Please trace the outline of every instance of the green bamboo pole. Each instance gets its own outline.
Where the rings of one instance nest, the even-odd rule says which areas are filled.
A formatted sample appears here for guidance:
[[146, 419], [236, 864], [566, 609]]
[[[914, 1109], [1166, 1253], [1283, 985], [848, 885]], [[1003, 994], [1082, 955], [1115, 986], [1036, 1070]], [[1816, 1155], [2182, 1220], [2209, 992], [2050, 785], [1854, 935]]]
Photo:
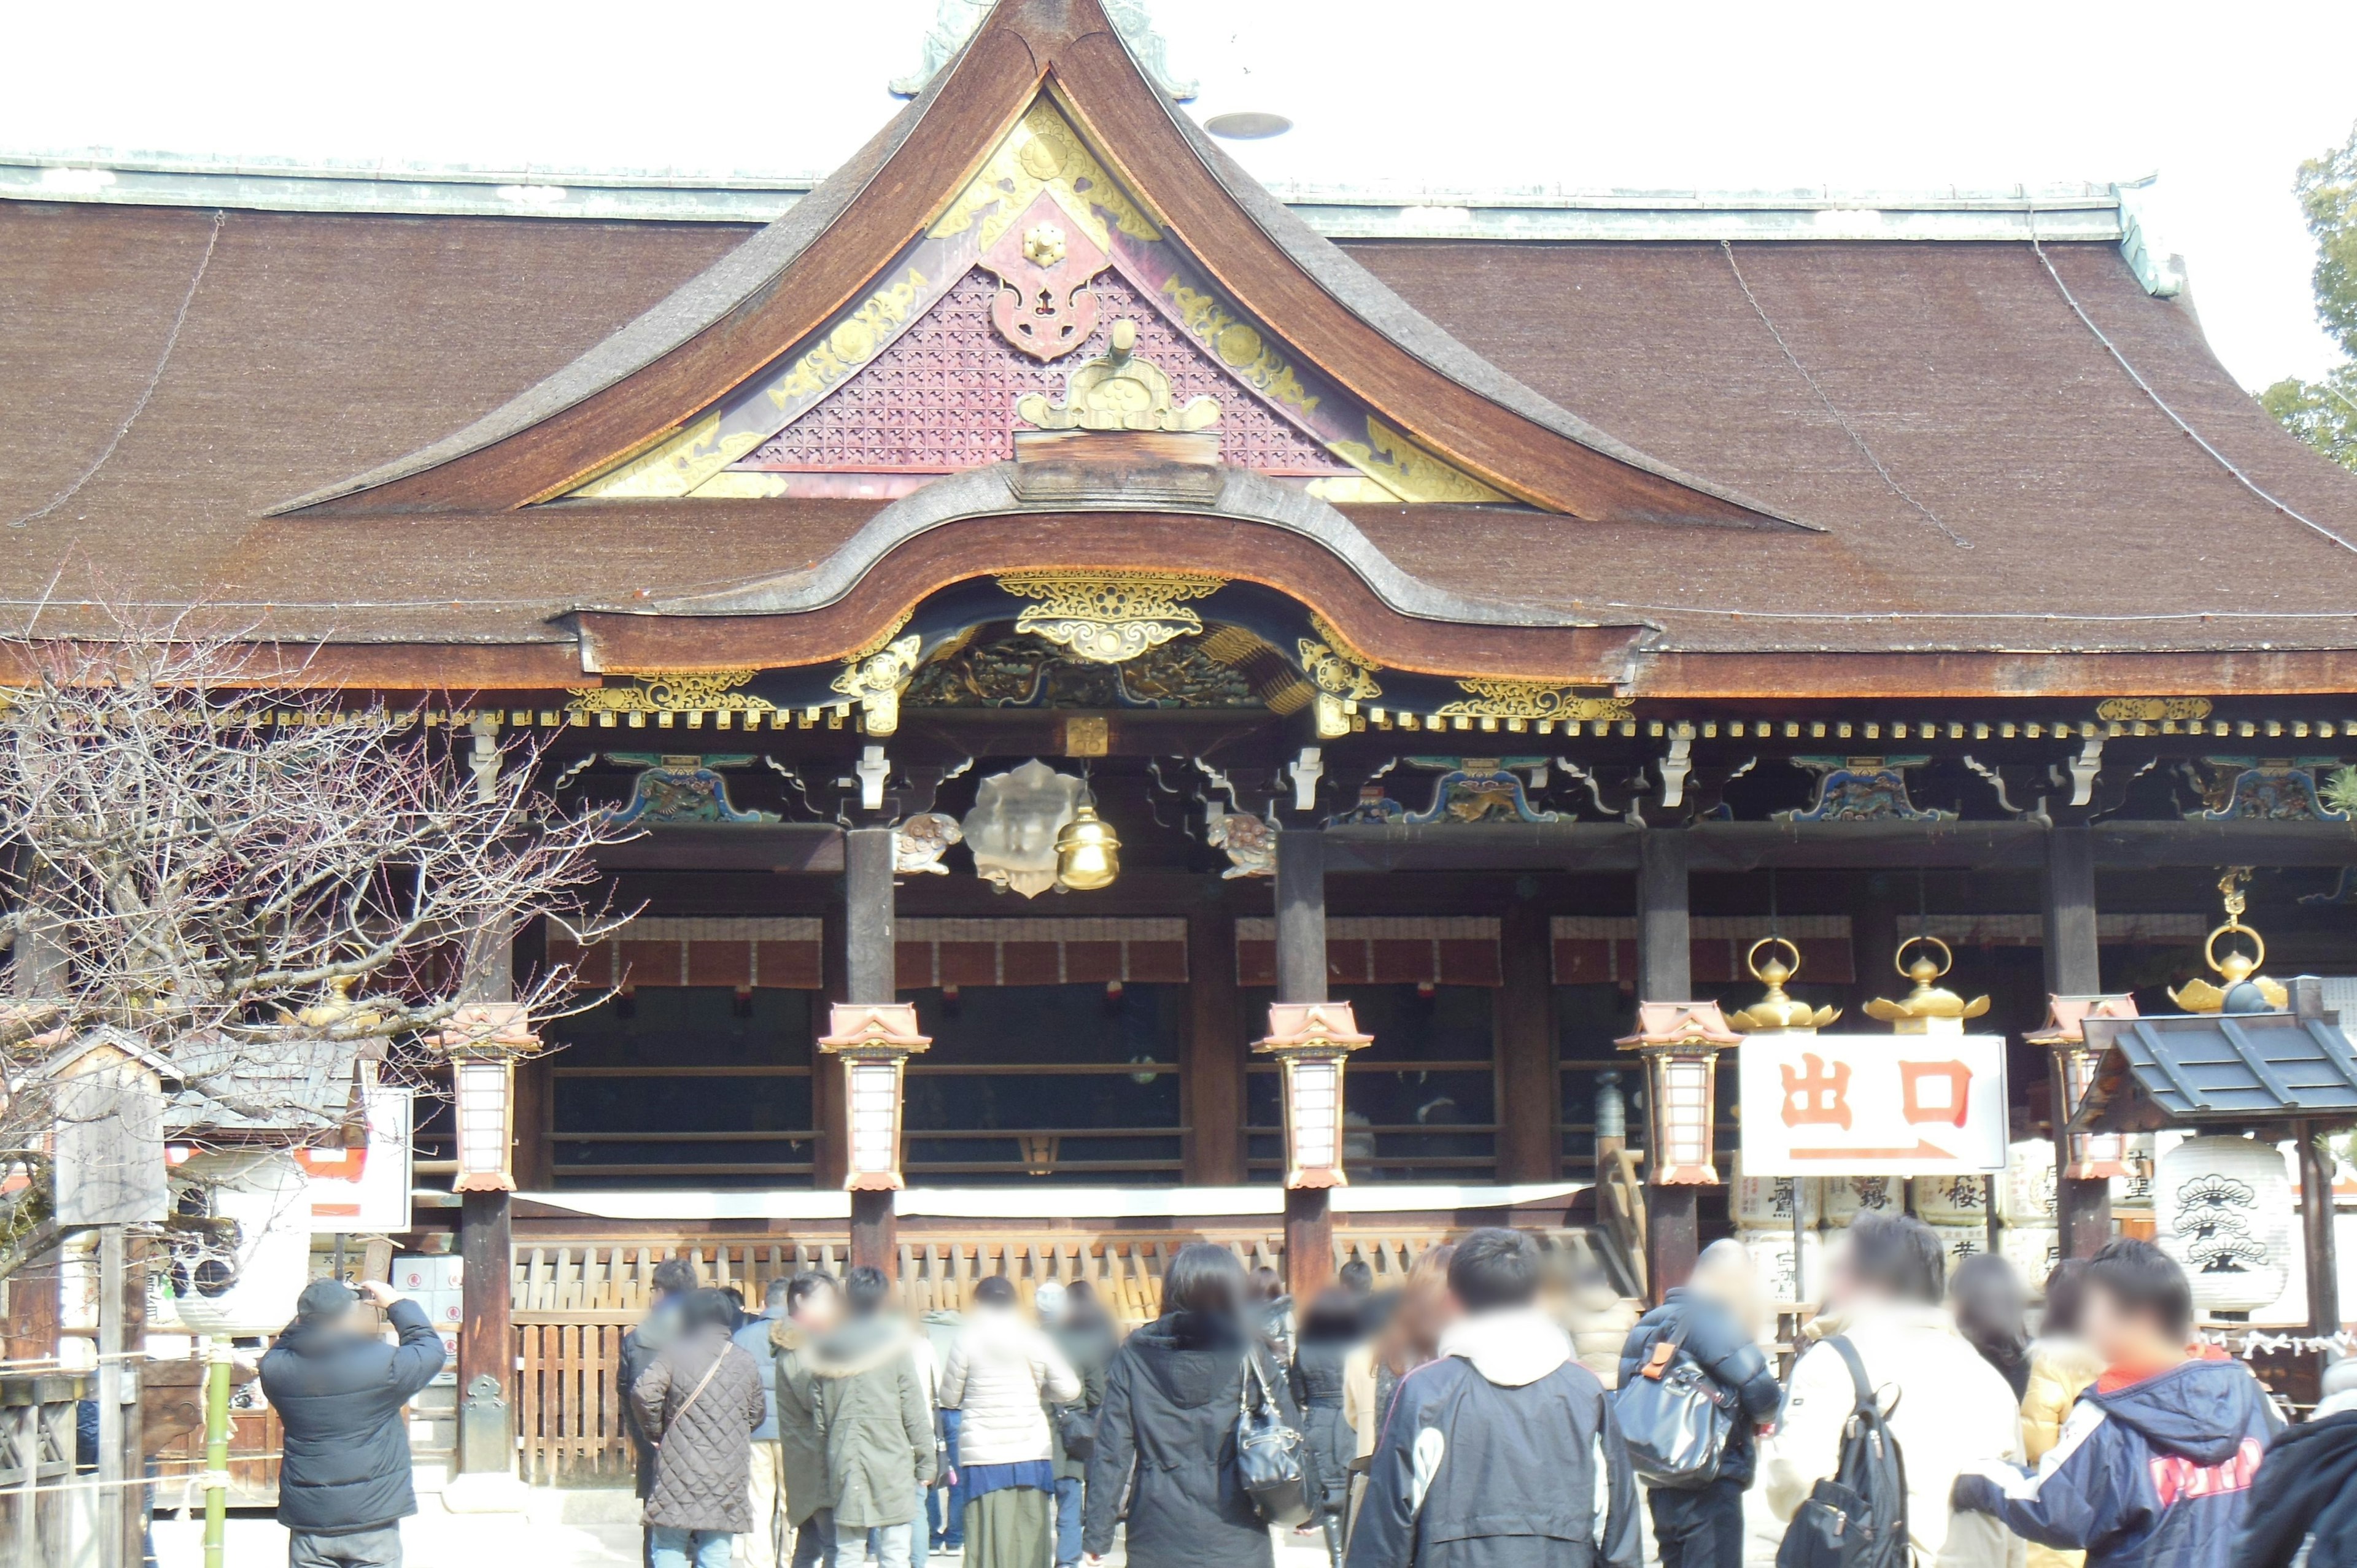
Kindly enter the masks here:
[[232, 1351], [227, 1337], [209, 1338], [206, 1390], [205, 1519], [203, 1539], [203, 1568], [225, 1568], [226, 1504], [231, 1430], [229, 1408]]

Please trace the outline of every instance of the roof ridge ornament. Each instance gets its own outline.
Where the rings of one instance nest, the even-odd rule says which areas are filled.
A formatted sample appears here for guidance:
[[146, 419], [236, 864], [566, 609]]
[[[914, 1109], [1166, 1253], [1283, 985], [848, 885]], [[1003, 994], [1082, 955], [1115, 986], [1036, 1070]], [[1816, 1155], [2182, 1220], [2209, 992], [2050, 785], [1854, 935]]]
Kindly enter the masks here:
[[[899, 97], [918, 97], [970, 38], [992, 9], [995, 0], [939, 0], [934, 20], [922, 40], [920, 61], [915, 71], [891, 80], [888, 90]], [[1188, 102], [1198, 96], [1199, 83], [1178, 78], [1168, 67], [1167, 43], [1154, 27], [1143, 0], [1102, 0], [1103, 10], [1140, 67], [1156, 87], [1177, 102]]]
[[1133, 352], [1138, 332], [1135, 322], [1125, 318], [1114, 322], [1106, 352], [1078, 366], [1069, 376], [1063, 403], [1051, 405], [1043, 393], [1028, 393], [1017, 403], [1017, 416], [1042, 430], [1138, 431], [1201, 431], [1217, 424], [1222, 411], [1216, 399], [1196, 396], [1182, 406], [1177, 405], [1169, 376], [1158, 366]]

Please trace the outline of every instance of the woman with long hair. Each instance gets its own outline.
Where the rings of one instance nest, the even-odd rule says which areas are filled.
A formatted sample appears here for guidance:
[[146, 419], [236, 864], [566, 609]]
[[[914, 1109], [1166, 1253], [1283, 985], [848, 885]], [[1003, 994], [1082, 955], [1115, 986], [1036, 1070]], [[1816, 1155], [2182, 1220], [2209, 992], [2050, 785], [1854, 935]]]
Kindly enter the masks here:
[[1949, 1305], [1960, 1333], [2007, 1381], [2018, 1401], [2026, 1393], [2030, 1372], [2030, 1343], [2026, 1323], [2028, 1305], [2026, 1294], [2011, 1265], [2001, 1256], [1983, 1252], [1967, 1258], [1955, 1266], [1949, 1283]]
[[1248, 1367], [1256, 1372], [1255, 1386], [1281, 1404], [1281, 1381], [1257, 1340], [1243, 1268], [1232, 1253], [1217, 1244], [1195, 1243], [1182, 1248], [1169, 1265], [1163, 1285], [1162, 1316], [1133, 1332], [1110, 1362], [1085, 1487], [1083, 1550], [1092, 1563], [1111, 1548], [1116, 1523], [1125, 1523], [1126, 1561], [1135, 1568], [1275, 1568], [1269, 1531], [1237, 1476], [1234, 1441], [1238, 1412], [1246, 1396]]
[[1303, 1417], [1302, 1430], [1308, 1446], [1308, 1479], [1331, 1559], [1340, 1563], [1342, 1518], [1347, 1499], [1349, 1467], [1358, 1446], [1344, 1412], [1345, 1363], [1364, 1337], [1360, 1302], [1347, 1290], [1337, 1285], [1318, 1294], [1300, 1319], [1290, 1372], [1292, 1393]]
[[[1353, 1459], [1371, 1457], [1380, 1434], [1383, 1418], [1400, 1377], [1437, 1356], [1439, 1338], [1448, 1318], [1448, 1270], [1457, 1249], [1445, 1241], [1426, 1250], [1410, 1268], [1405, 1283], [1377, 1313], [1381, 1326], [1346, 1358], [1344, 1378], [1345, 1415], [1355, 1437]], [[1364, 1481], [1354, 1477], [1349, 1509], [1354, 1519]]]

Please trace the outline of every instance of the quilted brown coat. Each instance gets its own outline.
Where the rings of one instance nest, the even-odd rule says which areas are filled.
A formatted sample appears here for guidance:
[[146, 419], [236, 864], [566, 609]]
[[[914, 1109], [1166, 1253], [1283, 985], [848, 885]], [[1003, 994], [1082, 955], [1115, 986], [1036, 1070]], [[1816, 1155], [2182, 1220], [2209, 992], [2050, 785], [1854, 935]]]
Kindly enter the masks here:
[[707, 1326], [673, 1341], [640, 1373], [630, 1391], [642, 1431], [657, 1436], [653, 1484], [645, 1499], [644, 1520], [649, 1525], [740, 1534], [752, 1529], [748, 1496], [751, 1433], [767, 1416], [759, 1364], [719, 1326]]

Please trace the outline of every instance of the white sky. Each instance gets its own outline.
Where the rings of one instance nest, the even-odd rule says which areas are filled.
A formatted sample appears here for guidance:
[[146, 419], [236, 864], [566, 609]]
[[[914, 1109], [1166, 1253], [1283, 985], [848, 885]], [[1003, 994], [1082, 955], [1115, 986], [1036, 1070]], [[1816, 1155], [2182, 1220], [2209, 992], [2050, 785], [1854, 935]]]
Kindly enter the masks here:
[[[1288, 114], [1294, 133], [1234, 150], [1263, 178], [1325, 183], [1713, 189], [1930, 189], [2163, 176], [2155, 204], [2165, 246], [2184, 251], [2205, 328], [2223, 361], [2246, 386], [2322, 370], [2334, 352], [2314, 322], [2309, 276], [2313, 253], [2288, 188], [2298, 162], [2344, 138], [2357, 114], [2357, 79], [2313, 6], [1979, 1], [1975, 4], [1587, 4], [1568, 0], [1152, 0], [1177, 72], [1201, 81], [1197, 115], [1250, 107]], [[726, 10], [604, 0], [408, 0], [398, 5], [122, 0], [101, 8], [17, 1], [5, 15], [8, 85], [0, 94], [0, 149], [83, 147], [419, 162], [823, 172], [895, 110], [884, 81], [912, 69], [936, 0], [776, 0]]]

